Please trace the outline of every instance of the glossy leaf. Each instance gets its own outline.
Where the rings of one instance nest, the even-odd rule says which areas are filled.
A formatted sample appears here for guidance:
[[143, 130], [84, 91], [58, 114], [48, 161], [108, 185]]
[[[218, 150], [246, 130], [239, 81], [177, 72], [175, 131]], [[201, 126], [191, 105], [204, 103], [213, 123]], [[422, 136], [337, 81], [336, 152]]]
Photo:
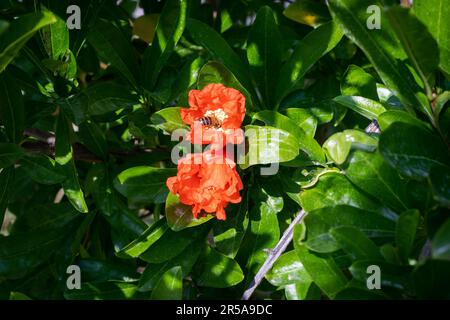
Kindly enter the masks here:
[[292, 120], [285, 116], [277, 112], [273, 111], [266, 110], [254, 114], [253, 119], [263, 121], [266, 125], [271, 126], [284, 130], [288, 132], [297, 139], [300, 149], [306, 153], [311, 159], [322, 163], [325, 161], [323, 152], [317, 142], [313, 139], [308, 136], [302, 128], [295, 124]]
[[310, 32], [297, 46], [289, 59], [281, 69], [280, 71], [280, 75], [276, 89], [277, 100], [278, 104], [285, 96], [287, 94], [293, 90], [294, 88], [312, 66], [324, 55], [334, 48], [339, 42], [343, 35], [338, 26], [333, 22], [329, 22], [322, 25], [313, 31]]
[[214, 236], [214, 242], [216, 246], [215, 248], [220, 252], [231, 258], [235, 257], [239, 249], [249, 224], [248, 209], [248, 192], [246, 195], [242, 195], [242, 201], [238, 204], [228, 207], [227, 211], [227, 219], [216, 223], [213, 230]]
[[51, 158], [45, 155], [41, 154], [28, 154], [21, 159], [21, 164], [23, 168], [31, 178], [35, 181], [39, 183], [46, 184], [55, 184], [63, 182], [65, 178], [64, 173], [56, 166], [56, 162]]
[[123, 248], [115, 254], [119, 257], [126, 258], [134, 258], [138, 257], [143, 253], [164, 235], [164, 234], [168, 228], [166, 221], [162, 219], [155, 223], [149, 227], [137, 238]]
[[250, 70], [261, 93], [265, 102], [267, 108], [273, 107], [276, 101], [272, 91], [276, 84], [281, 64], [283, 47], [280, 45], [273, 45], [281, 43], [281, 36], [272, 10], [267, 5], [258, 10], [255, 20], [250, 30], [247, 42], [247, 57], [250, 66]]
[[217, 288], [224, 288], [236, 285], [244, 279], [244, 275], [238, 263], [232, 259], [220, 253], [214, 249], [207, 247], [206, 251], [200, 258], [198, 265], [201, 269], [196, 271], [198, 275], [197, 278], [197, 284], [201, 286]]
[[159, 74], [182, 35], [186, 24], [187, 0], [171, 0], [166, 2], [159, 18], [155, 33], [155, 37], [152, 43], [151, 47], [147, 48], [144, 58], [143, 75], [144, 83], [149, 90], [152, 90], [155, 84]]
[[381, 135], [379, 144], [380, 152], [388, 163], [406, 176], [419, 178], [428, 177], [431, 166], [438, 165], [445, 165], [450, 163], [450, 157], [440, 137], [421, 127], [413, 125], [401, 123], [394, 123]]
[[84, 194], [79, 183], [78, 174], [76, 167], [70, 138], [71, 130], [70, 125], [65, 116], [61, 113], [58, 118], [56, 129], [55, 154], [55, 159], [58, 166], [65, 176], [62, 186], [65, 194], [74, 207], [81, 212], [88, 212], [88, 208], [84, 198]]
[[0, 48], [0, 73], [4, 71], [6, 67], [18, 54], [21, 49], [34, 34], [36, 32], [40, 29], [52, 23], [56, 22], [56, 17], [48, 11], [44, 11], [36, 13], [30, 13], [22, 16], [15, 20], [11, 23], [5, 36], [3, 36]]
[[415, 81], [413, 76], [406, 66], [398, 61], [403, 59], [407, 56], [401, 49], [401, 44], [394, 34], [385, 15], [381, 14], [380, 29], [375, 32], [367, 28], [367, 21], [368, 17], [367, 10], [371, 5], [378, 5], [379, 9], [383, 7], [381, 3], [368, 0], [330, 0], [328, 4], [333, 17], [336, 22], [349, 38], [363, 51], [379, 74], [385, 85], [396, 93], [406, 107], [411, 109], [416, 106], [420, 106], [424, 109], [428, 109], [428, 103], [426, 98]]
[[82, 283], [81, 289], [77, 290], [66, 290], [64, 293], [64, 298], [70, 300], [121, 300], [132, 299], [137, 292], [137, 288], [135, 284], [128, 283], [124, 282], [112, 282], [94, 283]]
[[328, 297], [332, 298], [345, 287], [347, 280], [344, 275], [333, 260], [330, 258], [322, 258], [309, 252], [307, 248], [301, 245], [296, 251], [301, 262], [308, 273], [317, 285]]
[[283, 12], [286, 17], [292, 20], [315, 28], [323, 24], [331, 19], [330, 15], [325, 5], [313, 1], [307, 0], [298, 0], [290, 4]]
[[311, 278], [305, 269], [298, 256], [296, 251], [294, 250], [282, 254], [277, 260], [274, 264], [272, 268], [265, 276], [265, 277], [272, 285], [277, 286], [284, 286], [300, 282], [305, 284], [311, 282]]
[[180, 266], [175, 266], [164, 273], [158, 282], [153, 290], [151, 295], [151, 299], [156, 300], [181, 300], [182, 296], [182, 290], [183, 286], [182, 279], [182, 270]]
[[446, 167], [442, 166], [435, 166], [431, 168], [429, 179], [432, 188], [433, 194], [434, 199], [442, 205], [446, 207], [450, 207], [450, 169], [447, 165]]
[[421, 23], [408, 9], [397, 7], [391, 7], [386, 10], [385, 13], [387, 15], [391, 25], [402, 45], [407, 55], [415, 69], [421, 78], [426, 90], [428, 94], [431, 94], [431, 89], [429, 84], [429, 80], [439, 63], [439, 52], [437, 44], [424, 24]]
[[375, 239], [380, 239], [383, 241], [392, 240], [394, 236], [395, 226], [395, 222], [379, 214], [348, 206], [343, 205], [339, 205], [334, 207], [327, 207], [309, 212], [305, 219], [305, 223], [308, 228], [306, 246], [313, 251], [326, 253], [335, 251], [341, 248], [340, 244], [331, 237], [330, 230], [337, 227], [353, 227], [358, 229], [363, 232], [366, 236]]
[[346, 171], [346, 175], [351, 182], [389, 207], [399, 212], [412, 207], [411, 198], [409, 195], [409, 190], [407, 184], [408, 180], [401, 177], [396, 170], [389, 166], [383, 158], [378, 152], [373, 153], [369, 153], [362, 151], [354, 151], [350, 159]]
[[286, 131], [267, 126], [264, 127], [249, 125], [245, 127], [245, 132], [249, 149], [247, 154], [239, 156], [238, 163], [241, 167], [246, 168], [252, 165], [259, 164], [269, 164], [289, 161], [293, 159], [298, 155], [299, 143], [295, 136]]
[[443, 224], [435, 235], [432, 242], [432, 246], [433, 258], [450, 260], [450, 245], [449, 247], [450, 239], [450, 220], [448, 219]]
[[347, 159], [352, 149], [360, 150], [364, 150], [368, 152], [372, 152], [376, 149], [377, 145], [377, 140], [374, 138], [361, 131], [355, 130], [345, 130], [341, 132], [336, 133], [330, 137], [324, 142], [323, 147], [328, 157], [332, 160], [337, 164], [343, 164]]
[[114, 187], [123, 195], [133, 202], [142, 203], [149, 203], [153, 202], [158, 203], [162, 203], [165, 201], [168, 191], [166, 184], [167, 178], [176, 174], [175, 169], [165, 169], [146, 166], [131, 167], [120, 173], [114, 181]]
[[440, 63], [439, 67], [448, 74], [450, 74], [450, 32], [446, 23], [450, 16], [450, 9], [444, 0], [415, 0], [413, 6], [413, 10], [416, 15], [427, 27], [427, 28], [436, 40], [439, 46]]
[[197, 43], [205, 48], [210, 54], [212, 58], [220, 62], [232, 72], [243, 86], [247, 88], [251, 87], [250, 83], [251, 83], [247, 73], [247, 67], [224, 39], [214, 30], [209, 26], [197, 20], [190, 18], [187, 23], [187, 28], [190, 34]]
[[370, 99], [364, 97], [356, 96], [338, 96], [332, 100], [350, 109], [371, 120], [376, 120], [379, 115], [386, 111], [386, 110], [382, 104]]
[[178, 129], [183, 129], [181, 128], [188, 129], [187, 125], [182, 121], [180, 113], [180, 107], [169, 107], [163, 109], [156, 112], [151, 116], [151, 120], [154, 125], [158, 128], [169, 134]]
[[308, 136], [314, 137], [316, 130], [318, 122], [319, 122], [317, 118], [314, 113], [307, 109], [295, 108], [289, 108], [285, 110], [286, 116], [296, 123], [299, 127], [303, 129]]
[[420, 214], [418, 210], [407, 210], [400, 215], [396, 227], [396, 233], [395, 237], [399, 255], [404, 261], [408, 261], [409, 256], [413, 248], [414, 242], [416, 235], [417, 229], [419, 222]]
[[337, 242], [338, 246], [351, 255], [355, 259], [361, 260], [368, 259], [382, 259], [378, 248], [375, 243], [371, 240], [359, 229], [354, 227], [348, 226], [340, 226], [330, 230], [330, 234], [333, 239]]
[[355, 96], [364, 97], [375, 101], [378, 100], [377, 88], [376, 81], [371, 75], [366, 72], [361, 68], [355, 65], [350, 65], [347, 69], [341, 81], [341, 94], [344, 96]]
[[95, 24], [90, 31], [87, 38], [89, 42], [103, 60], [109, 63], [120, 72], [123, 77], [129, 81], [132, 85], [136, 85], [139, 68], [135, 54], [129, 42], [118, 28], [113, 24], [104, 20], [97, 20]]

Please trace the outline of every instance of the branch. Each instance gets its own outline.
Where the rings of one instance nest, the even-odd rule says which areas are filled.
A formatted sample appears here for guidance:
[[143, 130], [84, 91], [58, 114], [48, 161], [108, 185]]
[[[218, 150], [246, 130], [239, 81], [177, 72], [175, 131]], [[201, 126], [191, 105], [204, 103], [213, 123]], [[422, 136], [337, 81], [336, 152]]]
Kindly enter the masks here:
[[259, 285], [267, 272], [271, 269], [274, 263], [285, 250], [292, 240], [294, 227], [297, 224], [303, 219], [305, 215], [305, 211], [302, 209], [299, 213], [294, 219], [285, 231], [277, 244], [269, 253], [264, 263], [259, 270], [252, 281], [248, 289], [244, 293], [241, 300], [248, 300]]

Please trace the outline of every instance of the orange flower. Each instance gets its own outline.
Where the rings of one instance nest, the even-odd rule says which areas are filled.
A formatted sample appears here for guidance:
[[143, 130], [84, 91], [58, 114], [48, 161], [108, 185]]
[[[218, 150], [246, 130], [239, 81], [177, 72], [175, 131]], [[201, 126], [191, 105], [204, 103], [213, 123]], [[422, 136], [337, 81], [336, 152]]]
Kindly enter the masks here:
[[187, 205], [192, 205], [192, 211], [195, 218], [198, 218], [202, 210], [207, 213], [215, 213], [217, 218], [224, 221], [226, 218], [225, 208], [229, 202], [234, 203], [238, 203], [242, 200], [239, 192], [243, 187], [242, 182], [237, 172], [233, 161], [219, 157], [206, 153], [190, 154], [179, 160], [177, 176], [169, 178], [166, 183], [170, 191], [174, 194], [178, 194], [181, 202]]
[[[194, 143], [205, 144], [218, 144], [222, 146], [226, 144], [228, 138], [228, 142], [237, 144], [243, 142], [243, 135], [240, 129], [243, 120], [245, 116], [245, 97], [237, 90], [232, 88], [228, 88], [221, 84], [209, 84], [201, 90], [191, 90], [189, 93], [189, 102], [190, 108], [181, 108], [181, 114], [182, 120], [187, 124], [191, 126], [191, 130], [187, 138]], [[200, 121], [202, 118], [215, 123], [215, 126], [202, 125]]]

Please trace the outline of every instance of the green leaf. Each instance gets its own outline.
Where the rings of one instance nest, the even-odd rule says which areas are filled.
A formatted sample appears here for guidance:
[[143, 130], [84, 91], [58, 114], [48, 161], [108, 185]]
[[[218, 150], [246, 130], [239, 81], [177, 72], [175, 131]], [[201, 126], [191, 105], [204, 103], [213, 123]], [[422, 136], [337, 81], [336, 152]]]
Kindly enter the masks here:
[[394, 123], [380, 136], [379, 148], [380, 152], [388, 163], [406, 176], [420, 178], [429, 176], [431, 166], [438, 165], [446, 166], [450, 162], [450, 158], [446, 147], [439, 136], [422, 127], [403, 123]]
[[159, 168], [147, 166], [140, 166], [136, 167], [133, 167], [121, 172], [114, 181], [114, 187], [123, 195], [133, 202], [138, 203], [161, 203], [165, 202], [168, 192], [166, 185], [167, 178], [176, 174], [176, 170], [167, 168]]
[[321, 3], [315, 2], [308, 0], [298, 0], [290, 4], [283, 12], [286, 17], [294, 21], [316, 28], [330, 20], [331, 18], [326, 6]]
[[408, 266], [402, 266], [396, 265], [379, 260], [360, 260], [355, 262], [350, 266], [349, 270], [356, 281], [357, 280], [361, 282], [366, 286], [368, 278], [371, 276], [371, 272], [367, 272], [369, 266], [374, 265], [379, 267], [381, 271], [381, 288], [387, 287], [391, 288], [395, 288], [400, 290], [404, 290], [407, 285], [412, 267]]
[[311, 160], [323, 163], [325, 162], [324, 154], [319, 145], [314, 139], [306, 134], [305, 131], [289, 118], [275, 111], [264, 110], [253, 115], [253, 119], [263, 121], [266, 125], [274, 127], [279, 129], [284, 130], [289, 133], [297, 139], [300, 149], [306, 153], [311, 159]]
[[338, 96], [332, 100], [350, 109], [371, 120], [376, 120], [380, 114], [386, 111], [385, 107], [380, 103], [376, 101], [364, 97], [358, 96]]
[[153, 224], [144, 231], [140, 236], [124, 247], [116, 253], [117, 256], [123, 258], [137, 258], [162, 237], [168, 228], [165, 220], [161, 219]]
[[326, 207], [333, 207], [337, 205], [347, 205], [369, 211], [379, 212], [384, 211], [377, 202], [374, 201], [356, 189], [344, 175], [337, 173], [328, 172], [320, 176], [319, 181], [314, 187], [305, 190], [301, 193], [300, 197], [303, 209], [307, 212]]
[[79, 129], [77, 135], [82, 143], [92, 152], [103, 159], [106, 159], [108, 155], [108, 147], [106, 139], [104, 132], [100, 126], [94, 122], [90, 121], [85, 121], [79, 125]]
[[160, 278], [166, 271], [175, 266], [181, 266], [182, 270], [183, 277], [188, 276], [191, 272], [192, 268], [198, 259], [204, 245], [203, 241], [197, 241], [190, 244], [185, 250], [175, 257], [169, 260], [160, 263], [147, 265], [143, 273], [139, 282], [139, 291], [145, 292], [153, 289], [157, 283]]
[[10, 24], [9, 22], [4, 20], [0, 20], [0, 36], [6, 31], [8, 30]]
[[216, 61], [208, 61], [200, 70], [197, 81], [197, 85], [198, 89], [203, 89], [206, 85], [214, 83], [220, 83], [227, 87], [233, 88], [241, 92], [245, 96], [246, 102], [246, 109], [253, 109], [253, 99], [250, 93], [245, 88], [238, 80], [232, 72], [226, 67], [222, 64]]
[[438, 66], [439, 62], [439, 50], [436, 42], [424, 24], [415, 17], [409, 9], [398, 7], [391, 7], [384, 11], [390, 22], [390, 24], [397, 35], [408, 57], [421, 79], [430, 98], [432, 93], [429, 80]]
[[429, 178], [429, 182], [430, 182], [433, 194], [433, 198], [437, 201], [443, 206], [450, 207], [450, 168], [441, 166], [435, 166], [431, 168]]
[[28, 154], [21, 159], [21, 164], [23, 168], [30, 177], [35, 181], [42, 184], [46, 184], [50, 185], [59, 183], [63, 182], [65, 178], [64, 173], [60, 171], [59, 167], [57, 167], [55, 161], [51, 158], [43, 154]]
[[296, 251], [292, 250], [281, 255], [274, 264], [272, 268], [264, 277], [273, 285], [278, 287], [280, 286], [284, 286], [300, 282], [306, 284], [311, 282], [313, 280], [311, 278], [305, 269], [298, 256]]
[[193, 217], [192, 206], [186, 205], [179, 201], [179, 196], [173, 194], [169, 192], [166, 200], [165, 209], [165, 213], [168, 226], [174, 231], [179, 231], [190, 227], [194, 227], [204, 223], [210, 220], [215, 215], [209, 214], [205, 217], [201, 217], [197, 219]]
[[59, 16], [55, 16], [56, 22], [44, 27], [41, 31], [41, 36], [44, 47], [49, 57], [57, 61], [61, 56], [65, 54], [69, 48], [69, 31], [66, 25], [66, 21], [62, 20]]
[[249, 32], [247, 43], [247, 57], [252, 75], [261, 93], [266, 106], [268, 108], [274, 107], [276, 102], [272, 90], [276, 85], [281, 64], [283, 49], [283, 45], [273, 45], [281, 43], [281, 35], [278, 28], [277, 22], [275, 19], [273, 11], [268, 6], [262, 6], [258, 11], [254, 22]]
[[104, 62], [108, 62], [119, 71], [121, 75], [131, 83], [135, 87], [137, 83], [136, 79], [139, 73], [139, 69], [135, 53], [129, 41], [115, 25], [105, 20], [98, 19], [89, 32], [87, 38], [89, 42], [97, 52], [99, 56]]
[[341, 81], [341, 94], [344, 96], [355, 96], [364, 97], [375, 101], [378, 100], [377, 87], [376, 81], [370, 74], [366, 72], [361, 68], [355, 65], [349, 65]]
[[7, 33], [2, 37], [0, 47], [0, 74], [4, 71], [6, 67], [18, 54], [21, 49], [34, 34], [37, 31], [45, 26], [56, 22], [56, 17], [51, 13], [47, 11], [43, 11], [44, 12], [26, 14], [16, 19], [11, 22]]
[[97, 116], [116, 111], [123, 108], [131, 107], [139, 103], [137, 97], [133, 94], [130, 93], [130, 89], [112, 82], [106, 82], [105, 83], [101, 83], [89, 87], [79, 95], [83, 95], [78, 99], [87, 99], [87, 112], [93, 116]]
[[65, 180], [61, 183], [65, 194], [74, 207], [80, 212], [84, 213], [88, 212], [88, 208], [84, 198], [84, 195], [78, 179], [78, 174], [73, 156], [73, 151], [70, 138], [71, 131], [70, 124], [63, 114], [64, 113], [60, 113], [56, 126], [55, 159], [57, 164], [61, 169], [65, 176]]
[[221, 63], [230, 70], [244, 87], [248, 89], [252, 87], [251, 82], [248, 76], [248, 72], [247, 67], [224, 39], [216, 31], [206, 24], [194, 19], [188, 19], [187, 28], [194, 41], [205, 48], [213, 58]]
[[5, 168], [10, 166], [14, 164], [20, 159], [24, 156], [24, 150], [19, 146], [15, 144], [11, 143], [0, 143], [0, 168]]
[[298, 282], [294, 284], [287, 285], [284, 287], [285, 291], [285, 295], [287, 300], [320, 300], [322, 295], [320, 288], [318, 288], [316, 284], [311, 280], [310, 282]]
[[311, 250], [323, 253], [334, 252], [341, 248], [339, 243], [331, 237], [330, 229], [343, 226], [356, 228], [363, 232], [367, 237], [380, 239], [384, 241], [388, 240], [392, 240], [394, 236], [395, 222], [377, 213], [344, 205], [338, 205], [333, 207], [327, 207], [315, 210], [309, 212], [305, 219], [305, 223], [307, 228], [307, 237], [306, 246]]
[[14, 169], [12, 168], [8, 168], [0, 171], [0, 224], [4, 225], [3, 224], [3, 223], [5, 212], [7, 208], [12, 185], [14, 180]]
[[213, 229], [215, 248], [220, 252], [231, 258], [235, 257], [240, 247], [249, 223], [248, 212], [248, 199], [249, 195], [247, 191], [246, 194], [242, 196], [242, 201], [238, 204], [231, 205], [226, 208], [230, 208], [227, 213], [227, 219], [224, 221], [217, 221]]
[[389, 166], [389, 165], [378, 152], [373, 153], [369, 153], [361, 151], [354, 151], [350, 159], [348, 167], [345, 169], [347, 178], [362, 190], [371, 195], [382, 203], [399, 212], [401, 212], [413, 206], [409, 195], [410, 191], [407, 184], [408, 180], [401, 177], [396, 170]]
[[48, 229], [37, 229], [34, 231], [28, 231], [24, 237], [23, 234], [17, 234], [6, 237], [0, 237], [0, 278], [17, 279], [22, 277], [33, 270], [37, 266], [45, 262], [57, 249], [61, 247], [61, 243], [69, 236], [71, 226]]
[[430, 130], [431, 126], [427, 123], [404, 111], [396, 110], [389, 110], [380, 115], [378, 119], [378, 123], [380, 128], [382, 132], [386, 130], [393, 124], [398, 122], [412, 125], [420, 127]]
[[181, 300], [182, 298], [183, 283], [182, 282], [182, 270], [180, 266], [175, 266], [167, 271], [163, 274], [153, 290], [151, 296], [151, 300]]
[[332, 298], [346, 286], [347, 280], [332, 258], [322, 258], [309, 252], [307, 248], [301, 245], [296, 251], [304, 267], [313, 280], [317, 285], [328, 297]]
[[289, 59], [280, 70], [280, 75], [276, 89], [277, 102], [280, 103], [285, 96], [292, 91], [310, 68], [324, 55], [333, 49], [339, 42], [343, 35], [338, 26], [333, 22], [329, 22], [322, 25], [313, 31], [310, 32], [297, 46]]
[[328, 4], [333, 17], [336, 22], [349, 38], [363, 51], [377, 71], [385, 85], [395, 93], [400, 99], [407, 109], [420, 106], [423, 110], [428, 108], [428, 102], [425, 95], [421, 92], [419, 87], [415, 81], [413, 76], [404, 63], [400, 62], [406, 58], [405, 54], [401, 49], [401, 45], [399, 41], [395, 36], [385, 14], [380, 15], [381, 20], [380, 23], [381, 29], [377, 30], [370, 30], [367, 26], [367, 20], [369, 17], [367, 13], [367, 8], [372, 5], [378, 5], [380, 9], [384, 7], [378, 1], [366, 0], [330, 0]]
[[[434, 36], [439, 46], [440, 62], [439, 67], [448, 74], [450, 74], [450, 32], [447, 23], [450, 16], [450, 9], [445, 0], [416, 0], [413, 4], [413, 10], [416, 15], [427, 27], [429, 32]], [[428, 53], [433, 54], [430, 50]]]
[[134, 266], [121, 263], [115, 261], [91, 259], [84, 259], [77, 262], [81, 270], [83, 282], [89, 282], [93, 283], [97, 282], [116, 281], [133, 282], [139, 280], [140, 274], [136, 270]]
[[143, 67], [143, 72], [142, 76], [145, 85], [148, 90], [152, 90], [154, 88], [160, 72], [166, 63], [182, 35], [186, 25], [187, 7], [187, 0], [168, 0], [165, 4], [158, 21], [153, 41], [151, 46], [147, 48], [144, 54]]
[[446, 104], [450, 99], [450, 91], [445, 91], [436, 98], [435, 103], [435, 114], [438, 116], [444, 108]]
[[349, 226], [340, 226], [330, 230], [330, 234], [333, 239], [337, 242], [338, 246], [351, 255], [353, 259], [376, 259], [382, 259], [380, 252], [378, 248], [373, 241], [368, 238], [364, 232], [359, 229], [355, 227]]
[[19, 143], [21, 141], [23, 134], [25, 118], [24, 113], [24, 104], [22, 94], [20, 89], [17, 85], [17, 81], [6, 72], [0, 74], [0, 119], [4, 126], [8, 137], [11, 142]]
[[118, 300], [133, 299], [137, 292], [137, 286], [134, 284], [123, 282], [112, 282], [94, 283], [90, 283], [86, 282], [81, 284], [81, 289], [77, 290], [69, 290], [67, 289], [64, 293], [64, 298], [68, 300]]
[[330, 159], [339, 165], [344, 163], [347, 159], [352, 149], [360, 150], [364, 150], [368, 152], [373, 152], [376, 148], [378, 143], [376, 139], [365, 133], [361, 131], [357, 130], [348, 129], [334, 134], [330, 137], [324, 142], [323, 147], [329, 159]]
[[207, 246], [205, 251], [202, 255], [197, 265], [200, 269], [195, 271], [197, 275], [196, 279], [197, 285], [205, 287], [222, 288], [230, 287], [239, 283], [244, 279], [244, 275], [238, 263], [232, 259]]
[[432, 244], [432, 250], [433, 258], [450, 260], [450, 219], [447, 219], [439, 229], [436, 233], [433, 239]]
[[181, 119], [180, 111], [180, 107], [169, 107], [163, 109], [156, 112], [151, 116], [151, 120], [154, 125], [159, 129], [163, 130], [164, 132], [169, 134], [178, 129], [187, 129], [188, 127]]
[[172, 259], [185, 251], [187, 247], [192, 245], [192, 242], [203, 241], [206, 234], [209, 229], [207, 224], [196, 228], [189, 228], [176, 232], [169, 229], [153, 244], [142, 254], [140, 256], [141, 259], [150, 263], [161, 263]]
[[412, 209], [404, 212], [400, 215], [398, 221], [397, 221], [395, 238], [398, 251], [400, 258], [405, 262], [407, 262], [412, 250], [417, 230], [419, 223], [420, 214], [418, 210]]
[[316, 130], [318, 122], [318, 118], [309, 109], [295, 108], [289, 108], [284, 111], [287, 117], [289, 118], [305, 131], [306, 134], [311, 137], [314, 137]]
[[295, 136], [286, 131], [267, 126], [264, 127], [249, 125], [245, 127], [245, 134], [248, 140], [249, 151], [246, 155], [240, 154], [238, 159], [238, 163], [244, 169], [256, 164], [269, 164], [289, 161], [295, 158], [298, 154], [299, 143]]
[[242, 258], [242, 260], [246, 261], [246, 267], [248, 271], [248, 282], [256, 274], [264, 262], [267, 256], [267, 249], [273, 248], [277, 243], [280, 237], [280, 232], [277, 215], [280, 208], [271, 204], [271, 203], [276, 202], [276, 199], [263, 193], [263, 191], [256, 191], [254, 195], [260, 197], [259, 201], [251, 208], [249, 214], [250, 224], [245, 237], [238, 254], [238, 258]]
[[413, 285], [416, 295], [421, 299], [450, 299], [450, 273], [447, 271], [450, 270], [450, 261], [444, 260], [435, 260], [427, 259], [424, 264], [420, 265], [413, 271], [412, 276]]

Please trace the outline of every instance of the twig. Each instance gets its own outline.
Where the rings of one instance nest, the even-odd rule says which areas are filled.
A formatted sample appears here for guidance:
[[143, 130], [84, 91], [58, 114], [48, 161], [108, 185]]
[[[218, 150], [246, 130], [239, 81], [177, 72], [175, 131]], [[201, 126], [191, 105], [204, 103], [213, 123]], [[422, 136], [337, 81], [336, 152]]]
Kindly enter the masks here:
[[297, 224], [303, 219], [305, 215], [305, 211], [302, 209], [299, 213], [294, 219], [285, 231], [277, 244], [269, 253], [264, 263], [259, 270], [252, 281], [248, 289], [244, 293], [241, 299], [244, 300], [248, 300], [251, 296], [262, 280], [267, 272], [271, 269], [274, 263], [285, 250], [292, 240], [294, 227]]

